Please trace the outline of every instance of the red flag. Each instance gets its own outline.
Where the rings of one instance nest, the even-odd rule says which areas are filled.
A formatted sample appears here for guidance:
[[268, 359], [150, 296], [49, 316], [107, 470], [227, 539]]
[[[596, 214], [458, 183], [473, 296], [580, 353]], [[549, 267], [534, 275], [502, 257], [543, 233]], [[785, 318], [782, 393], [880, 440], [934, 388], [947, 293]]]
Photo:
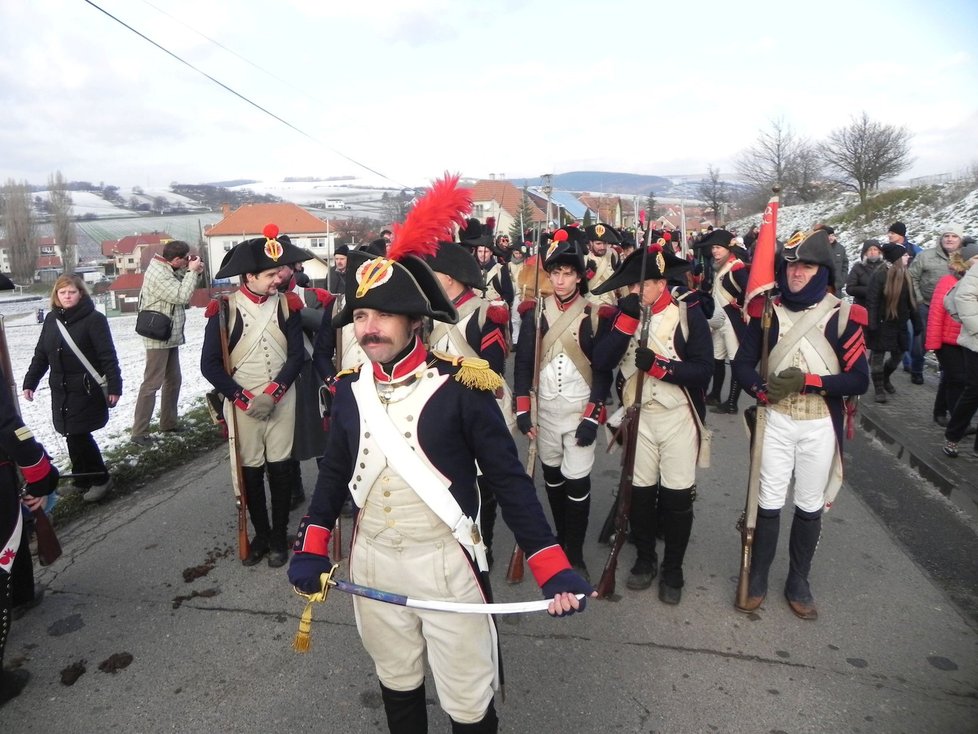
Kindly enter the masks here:
[[774, 268], [776, 249], [777, 212], [779, 204], [779, 197], [776, 193], [769, 201], [764, 213], [751, 263], [750, 273], [746, 289], [745, 304], [749, 307], [744, 309], [744, 317], [747, 321], [753, 314], [750, 309], [753, 299], [772, 289], [775, 284], [775, 272]]

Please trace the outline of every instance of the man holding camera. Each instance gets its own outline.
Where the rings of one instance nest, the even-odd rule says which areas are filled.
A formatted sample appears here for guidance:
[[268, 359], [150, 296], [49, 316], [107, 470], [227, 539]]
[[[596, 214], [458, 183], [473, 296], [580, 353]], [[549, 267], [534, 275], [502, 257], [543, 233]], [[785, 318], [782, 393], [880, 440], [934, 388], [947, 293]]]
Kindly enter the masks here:
[[165, 244], [162, 253], [153, 257], [146, 270], [139, 298], [139, 309], [159, 311], [171, 319], [172, 330], [168, 339], [162, 341], [143, 337], [146, 354], [144, 377], [137, 396], [130, 442], [143, 446], [149, 445], [154, 441], [149, 434], [149, 424], [154, 410], [157, 392], [162, 388], [160, 418], [160, 431], [165, 432], [182, 430], [177, 421], [177, 406], [182, 379], [178, 349], [184, 342], [185, 308], [189, 303], [204, 266], [200, 258], [191, 254], [187, 242], [175, 240]]

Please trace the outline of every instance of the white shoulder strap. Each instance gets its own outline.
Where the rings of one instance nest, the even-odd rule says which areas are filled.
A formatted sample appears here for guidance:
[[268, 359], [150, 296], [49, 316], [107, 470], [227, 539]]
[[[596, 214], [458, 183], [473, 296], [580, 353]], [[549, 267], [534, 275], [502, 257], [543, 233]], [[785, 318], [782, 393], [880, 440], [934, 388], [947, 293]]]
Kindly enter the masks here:
[[444, 482], [419, 456], [404, 439], [381, 404], [375, 384], [373, 370], [362, 370], [359, 379], [351, 385], [362, 417], [375, 435], [378, 444], [382, 446], [389, 465], [402, 477], [422, 500], [452, 531], [455, 538], [475, 559], [481, 570], [488, 570], [485, 548], [476, 522], [464, 514], [448, 487]]
[[98, 373], [90, 362], [79, 348], [64, 325], [59, 319], [54, 319], [66, 343], [95, 381], [102, 387], [107, 384], [106, 376]]

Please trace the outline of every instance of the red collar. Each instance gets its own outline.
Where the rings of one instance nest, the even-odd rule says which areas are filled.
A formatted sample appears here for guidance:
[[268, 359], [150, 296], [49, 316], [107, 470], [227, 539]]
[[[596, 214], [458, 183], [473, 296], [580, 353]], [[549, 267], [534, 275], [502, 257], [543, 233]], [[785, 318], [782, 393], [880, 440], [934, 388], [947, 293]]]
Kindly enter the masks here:
[[456, 299], [453, 304], [457, 307], [461, 305], [475, 297], [474, 291], [470, 288], [466, 288]]
[[554, 300], [558, 310], [562, 312], [567, 310], [577, 299], [581, 295], [579, 290], [574, 293], [574, 295], [568, 301], [562, 302], [558, 296], [554, 292]]
[[264, 296], [256, 294], [248, 289], [246, 285], [241, 285], [238, 291], [255, 304], [262, 304], [268, 300], [268, 296]]
[[376, 362], [372, 363], [374, 378], [377, 383], [391, 383], [400, 381], [411, 376], [425, 365], [427, 361], [427, 350], [419, 338], [415, 336], [415, 346], [408, 354], [394, 365], [390, 375], [384, 372], [383, 366]]
[[665, 288], [662, 293], [655, 303], [652, 304], [651, 309], [652, 313], [657, 314], [663, 311], [666, 307], [672, 303], [672, 295], [669, 289]]

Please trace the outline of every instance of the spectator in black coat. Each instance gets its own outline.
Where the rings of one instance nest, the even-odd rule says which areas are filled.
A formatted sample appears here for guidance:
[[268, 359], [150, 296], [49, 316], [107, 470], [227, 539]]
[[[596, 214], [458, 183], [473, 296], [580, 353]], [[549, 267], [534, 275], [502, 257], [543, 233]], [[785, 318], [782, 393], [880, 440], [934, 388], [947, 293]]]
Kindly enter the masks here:
[[872, 276], [883, 264], [882, 250], [879, 241], [875, 239], [866, 239], [863, 244], [861, 252], [861, 260], [852, 266], [845, 283], [845, 293], [853, 298], [853, 303], [865, 308], [867, 304], [867, 291]]
[[[908, 320], [912, 325], [915, 333], [921, 332], [923, 328], [906, 265], [909, 258], [906, 248], [902, 244], [888, 243], [882, 248], [887, 267], [878, 269], [873, 276], [868, 287], [867, 298], [868, 324], [866, 328], [866, 346], [871, 351], [870, 366], [876, 402], [887, 403], [887, 393], [896, 393], [890, 377], [900, 363], [903, 355], [910, 347], [910, 333], [907, 328]], [[889, 358], [883, 361], [888, 352]]]
[[[34, 355], [23, 382], [23, 396], [31, 402], [43, 375], [50, 370], [49, 380], [53, 423], [57, 432], [65, 436], [73, 473], [97, 475], [93, 477], [80, 477], [74, 480], [75, 491], [85, 491], [84, 500], [92, 502], [102, 499], [109, 489], [109, 476], [99, 448], [92, 433], [108, 423], [108, 408], [116, 405], [122, 392], [122, 377], [111, 334], [106, 317], [96, 310], [81, 278], [75, 275], [62, 275], [55, 283], [51, 297], [51, 308], [44, 322]], [[67, 342], [59, 326], [59, 322], [67, 331], [77, 348], [107, 385], [105, 391]]]

